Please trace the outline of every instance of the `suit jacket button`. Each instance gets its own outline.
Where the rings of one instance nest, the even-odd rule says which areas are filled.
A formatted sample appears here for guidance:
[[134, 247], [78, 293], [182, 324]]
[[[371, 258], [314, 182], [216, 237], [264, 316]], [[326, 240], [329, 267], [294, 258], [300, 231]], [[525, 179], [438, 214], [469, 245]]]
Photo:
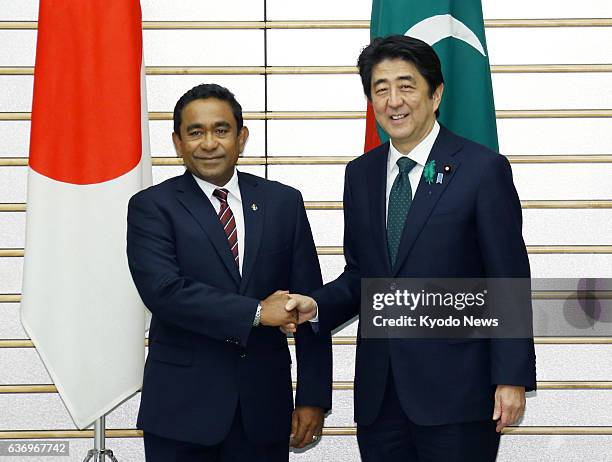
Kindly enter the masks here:
[[245, 357], [247, 356], [246, 353], [241, 353], [240, 356], [241, 359], [247, 358]]

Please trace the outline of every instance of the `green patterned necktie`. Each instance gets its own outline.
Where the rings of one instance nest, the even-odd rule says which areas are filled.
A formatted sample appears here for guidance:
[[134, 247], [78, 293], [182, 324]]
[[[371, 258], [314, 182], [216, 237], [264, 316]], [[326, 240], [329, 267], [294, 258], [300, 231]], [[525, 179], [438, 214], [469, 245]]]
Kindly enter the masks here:
[[396, 162], [399, 168], [399, 172], [393, 184], [390, 192], [388, 208], [387, 228], [388, 248], [391, 263], [394, 267], [396, 260], [398, 251], [406, 219], [412, 200], [412, 192], [408, 174], [417, 163], [408, 157], [402, 157]]

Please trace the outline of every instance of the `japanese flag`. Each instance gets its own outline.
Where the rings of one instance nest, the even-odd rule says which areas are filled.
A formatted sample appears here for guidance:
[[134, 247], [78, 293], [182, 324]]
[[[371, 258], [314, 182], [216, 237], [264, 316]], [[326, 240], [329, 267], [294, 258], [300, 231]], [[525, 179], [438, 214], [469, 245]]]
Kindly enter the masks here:
[[84, 428], [139, 390], [141, 386], [144, 357], [145, 310], [131, 279], [125, 253], [126, 215], [128, 200], [134, 193], [151, 184], [151, 172], [142, 43], [141, 11], [138, 0], [40, 0], [29, 165], [25, 261], [21, 308], [22, 323], [30, 336], [77, 427]]

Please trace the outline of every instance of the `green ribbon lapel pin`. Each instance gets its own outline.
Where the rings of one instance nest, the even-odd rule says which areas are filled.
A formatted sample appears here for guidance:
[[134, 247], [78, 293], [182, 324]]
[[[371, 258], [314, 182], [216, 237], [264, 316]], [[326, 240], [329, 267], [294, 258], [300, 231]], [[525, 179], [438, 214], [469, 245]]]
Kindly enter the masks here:
[[436, 171], [435, 173], [435, 160], [430, 160], [425, 164], [423, 172], [423, 176], [427, 184], [433, 184]]

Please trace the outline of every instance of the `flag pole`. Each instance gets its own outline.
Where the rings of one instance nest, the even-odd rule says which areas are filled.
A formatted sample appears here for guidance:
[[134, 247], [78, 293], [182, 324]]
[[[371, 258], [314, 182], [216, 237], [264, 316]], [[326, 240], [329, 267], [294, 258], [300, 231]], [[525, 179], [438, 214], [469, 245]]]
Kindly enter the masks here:
[[103, 415], [94, 422], [94, 449], [89, 450], [86, 457], [83, 462], [87, 462], [91, 460], [93, 462], [104, 462], [106, 457], [112, 462], [118, 462], [114, 456], [112, 450], [106, 449], [105, 446], [105, 415]]
[[94, 450], [99, 454], [98, 458], [100, 462], [103, 462], [104, 458], [105, 444], [105, 416], [103, 415], [95, 421], [94, 426]]

